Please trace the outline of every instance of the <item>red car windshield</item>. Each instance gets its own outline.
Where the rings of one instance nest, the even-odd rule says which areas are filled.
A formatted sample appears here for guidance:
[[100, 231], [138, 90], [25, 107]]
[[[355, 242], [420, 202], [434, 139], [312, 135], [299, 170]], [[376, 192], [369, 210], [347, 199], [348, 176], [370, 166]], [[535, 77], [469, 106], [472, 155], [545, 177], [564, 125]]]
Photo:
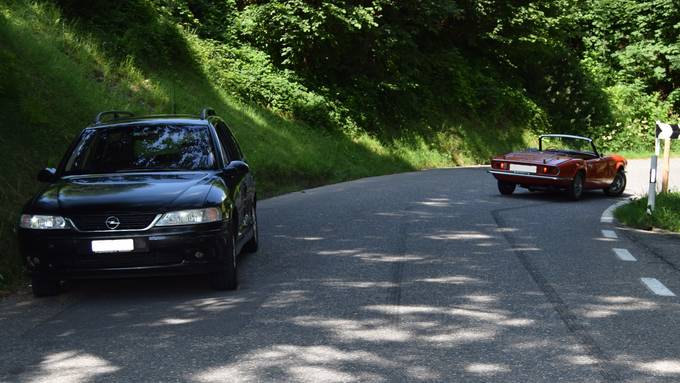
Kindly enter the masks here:
[[543, 136], [541, 139], [541, 150], [544, 151], [567, 152], [575, 152], [595, 154], [592, 146], [591, 141], [585, 139], [572, 137], [552, 136]]

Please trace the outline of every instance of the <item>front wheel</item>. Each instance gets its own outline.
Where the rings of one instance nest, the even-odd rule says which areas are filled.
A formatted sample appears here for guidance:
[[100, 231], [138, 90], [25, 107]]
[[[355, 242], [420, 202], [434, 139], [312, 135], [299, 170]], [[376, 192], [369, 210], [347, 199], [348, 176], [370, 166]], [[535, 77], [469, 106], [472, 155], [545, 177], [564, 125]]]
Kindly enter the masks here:
[[516, 184], [498, 180], [498, 188], [499, 192], [503, 195], [510, 195], [514, 192], [516, 188]]
[[616, 175], [611, 185], [603, 190], [605, 194], [609, 196], [616, 197], [620, 196], [624, 192], [626, 185], [627, 181], [625, 173], [623, 170], [619, 170]]
[[584, 187], [584, 175], [582, 172], [578, 172], [575, 176], [572, 182], [567, 191], [570, 199], [575, 201], [580, 199], [582, 195]]
[[237, 287], [237, 258], [236, 249], [235, 232], [230, 233], [227, 248], [222, 250], [228, 252], [226, 257], [224, 266], [219, 270], [210, 274], [210, 281], [213, 288], [217, 290], [235, 290]]
[[243, 250], [247, 253], [253, 253], [257, 251], [259, 246], [259, 238], [257, 216], [256, 207], [257, 206], [253, 205], [250, 216], [251, 222], [252, 238], [243, 246]]

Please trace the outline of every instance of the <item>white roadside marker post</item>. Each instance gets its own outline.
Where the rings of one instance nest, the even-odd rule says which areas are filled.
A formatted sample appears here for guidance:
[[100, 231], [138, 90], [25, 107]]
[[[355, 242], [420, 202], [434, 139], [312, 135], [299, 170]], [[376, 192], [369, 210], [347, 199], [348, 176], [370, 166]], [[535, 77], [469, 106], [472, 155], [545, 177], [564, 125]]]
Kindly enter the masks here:
[[[657, 159], [660, 153], [660, 139], [668, 140], [666, 146], [669, 148], [669, 144], [670, 140], [675, 138], [676, 139], [680, 137], [680, 125], [672, 125], [658, 121], [656, 121], [655, 150], [655, 154], [651, 157], [650, 172], [650, 182], [648, 196], [647, 214], [651, 215], [654, 211], [656, 199]], [[667, 173], [669, 169], [669, 162], [668, 162], [664, 171], [665, 178], [663, 182], [666, 186], [668, 181]], [[669, 149], [668, 149], [664, 156], [669, 156]]]
[[660, 149], [659, 140], [657, 137], [655, 140], [655, 154], [651, 158], [650, 170], [649, 183], [648, 202], [647, 209], [647, 214], [650, 215], [653, 213], [655, 206], [656, 193], [657, 159]]

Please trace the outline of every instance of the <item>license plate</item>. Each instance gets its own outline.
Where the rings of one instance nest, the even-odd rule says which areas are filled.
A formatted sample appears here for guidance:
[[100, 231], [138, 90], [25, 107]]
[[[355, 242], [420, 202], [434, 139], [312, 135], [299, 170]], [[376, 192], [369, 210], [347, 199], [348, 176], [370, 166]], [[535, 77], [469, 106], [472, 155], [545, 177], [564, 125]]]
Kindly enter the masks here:
[[537, 168], [536, 166], [532, 166], [515, 164], [510, 164], [509, 168], [511, 171], [523, 173], [531, 173], [535, 174], [537, 172]]
[[115, 240], [95, 240], [91, 242], [91, 246], [92, 252], [97, 253], [106, 253], [125, 252], [129, 252], [134, 250], [134, 243], [133, 239], [119, 239]]

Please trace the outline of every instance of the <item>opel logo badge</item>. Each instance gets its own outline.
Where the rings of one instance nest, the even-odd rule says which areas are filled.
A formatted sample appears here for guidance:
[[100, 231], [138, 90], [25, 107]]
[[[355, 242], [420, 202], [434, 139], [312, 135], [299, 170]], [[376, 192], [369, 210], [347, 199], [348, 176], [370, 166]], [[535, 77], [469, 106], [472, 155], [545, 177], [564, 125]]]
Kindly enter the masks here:
[[117, 229], [120, 225], [120, 221], [117, 217], [113, 216], [111, 216], [106, 219], [105, 224], [108, 229], [113, 230]]

